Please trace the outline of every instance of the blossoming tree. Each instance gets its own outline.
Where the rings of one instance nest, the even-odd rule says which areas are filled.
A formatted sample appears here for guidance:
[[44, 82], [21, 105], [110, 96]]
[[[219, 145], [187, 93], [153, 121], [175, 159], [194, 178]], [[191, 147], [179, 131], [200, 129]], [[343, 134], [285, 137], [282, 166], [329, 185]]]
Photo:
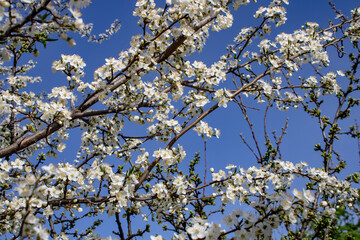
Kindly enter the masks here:
[[[93, 77], [85, 76], [85, 61], [79, 55], [64, 55], [52, 64], [52, 72], [61, 72], [66, 83], [41, 93], [30, 87], [35, 83], [47, 80], [28, 72], [37, 65], [31, 58], [47, 52], [40, 45], [57, 44], [52, 40], [61, 39], [73, 47], [76, 43], [70, 34], [77, 33], [93, 42], [105, 41], [120, 28], [119, 22], [115, 21], [105, 33], [95, 37], [91, 33], [92, 25], [84, 23], [80, 12], [90, 4], [90, 0], [0, 0], [1, 81], [0, 110], [1, 121], [0, 144], [0, 233], [7, 239], [99, 239], [112, 234], [110, 238], [127, 239], [145, 238], [158, 239], [268, 239], [283, 236], [289, 239], [330, 239], [336, 225], [335, 211], [338, 207], [353, 208], [353, 203], [359, 196], [355, 183], [360, 179], [357, 173], [346, 176], [340, 172], [347, 166], [336, 148], [336, 142], [346, 137], [359, 138], [358, 127], [348, 125], [352, 108], [358, 112], [359, 73], [360, 53], [358, 43], [360, 36], [360, 8], [355, 7], [348, 15], [344, 14], [330, 1], [328, 6], [334, 10], [334, 19], [326, 26], [310, 23], [291, 33], [270, 34], [273, 29], [286, 23], [286, 0], [264, 1], [253, 17], [259, 22], [256, 26], [244, 26], [218, 61], [208, 65], [189, 56], [202, 50], [210, 32], [231, 28], [235, 11], [241, 11], [251, 0], [137, 0], [134, 14], [143, 33], [132, 37], [130, 47], [121, 51], [117, 57], [105, 59], [105, 64], [96, 70]], [[207, 160], [197, 155], [188, 157], [180, 139], [192, 129], [204, 139], [219, 137], [220, 131], [207, 122], [207, 115], [217, 115], [218, 109], [238, 106], [252, 134], [241, 138], [254, 154], [253, 167], [244, 169], [239, 161], [225, 167], [220, 172], [210, 168], [209, 176], [202, 176], [198, 163]], [[318, 123], [322, 142], [316, 145], [314, 150], [321, 158], [320, 169], [304, 162], [296, 163], [286, 161], [279, 150], [287, 126], [279, 136], [269, 136], [265, 127], [265, 146], [261, 146], [248, 113], [256, 105], [266, 106], [265, 115], [269, 108], [285, 111], [293, 107], [308, 114]], [[71, 131], [81, 135], [81, 143], [78, 149], [66, 145]], [[333, 51], [344, 64], [334, 71], [328, 69], [331, 60], [328, 51]], [[67, 151], [77, 153], [76, 158], [65, 162], [55, 159], [59, 154]], [[336, 110], [332, 116], [325, 114], [328, 99], [337, 99], [330, 104]], [[115, 223], [108, 234], [101, 230], [104, 221]], [[124, 129], [142, 124], [136, 133], [124, 134]], [[301, 69], [312, 68], [312, 74], [301, 75]], [[299, 179], [305, 184], [301, 187], [291, 185]]]

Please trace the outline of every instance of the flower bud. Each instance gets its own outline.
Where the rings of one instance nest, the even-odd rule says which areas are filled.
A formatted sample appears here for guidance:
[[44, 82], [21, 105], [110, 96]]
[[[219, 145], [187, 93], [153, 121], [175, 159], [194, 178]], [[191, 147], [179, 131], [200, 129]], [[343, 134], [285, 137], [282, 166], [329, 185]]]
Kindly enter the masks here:
[[2, 7], [6, 8], [10, 7], [10, 3], [6, 1], [1, 1], [0, 4]]
[[68, 38], [67, 34], [66, 33], [62, 33], [61, 32], [60, 37], [62, 40], [67, 40]]
[[76, 45], [76, 43], [74, 39], [70, 38], [67, 42], [70, 47], [72, 47]]
[[38, 57], [39, 55], [39, 51], [36, 49], [32, 52], [34, 57]]

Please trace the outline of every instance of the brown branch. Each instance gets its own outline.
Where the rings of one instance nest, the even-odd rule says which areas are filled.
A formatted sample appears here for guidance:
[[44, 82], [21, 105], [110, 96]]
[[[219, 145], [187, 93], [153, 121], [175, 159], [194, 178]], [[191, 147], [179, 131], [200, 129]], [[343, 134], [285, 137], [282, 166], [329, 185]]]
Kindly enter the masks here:
[[88, 204], [99, 205], [103, 203], [108, 201], [111, 198], [107, 196], [106, 197], [105, 196], [101, 197], [84, 197], [68, 199], [49, 200], [48, 203], [50, 205], [54, 207], [54, 206], [58, 206], [58, 207], [71, 204]]
[[119, 233], [115, 234], [117, 235], [122, 239], [120, 240], [125, 240], [124, 231], [123, 233], [122, 225], [120, 219], [120, 215], [117, 211], [115, 214], [117, 226], [118, 226]]
[[34, 9], [31, 13], [30, 15], [29, 15], [25, 18], [19, 23], [7, 29], [3, 35], [0, 35], [0, 39], [3, 39], [10, 36], [11, 33], [22, 27], [29, 22], [37, 15], [42, 11], [46, 9], [46, 7], [51, 1], [52, 0], [47, 0], [42, 3], [42, 4], [38, 9]]
[[[182, 35], [176, 39], [165, 51], [161, 54], [160, 55], [156, 60], [157, 63], [160, 63], [167, 59], [171, 56], [173, 52], [175, 52], [178, 48], [180, 46], [184, 43], [187, 38], [185, 35]], [[204, 19], [194, 26], [194, 31], [196, 32], [213, 20], [220, 12], [221, 11], [215, 11], [215, 12], [211, 14], [204, 18]]]

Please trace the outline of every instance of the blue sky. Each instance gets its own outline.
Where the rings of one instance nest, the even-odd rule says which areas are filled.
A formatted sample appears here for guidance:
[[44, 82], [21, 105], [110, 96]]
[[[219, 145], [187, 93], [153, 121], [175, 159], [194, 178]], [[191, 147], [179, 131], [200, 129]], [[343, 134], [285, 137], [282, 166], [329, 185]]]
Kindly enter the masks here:
[[[79, 54], [87, 64], [85, 71], [87, 81], [91, 81], [94, 70], [102, 65], [107, 57], [117, 57], [119, 52], [127, 49], [132, 35], [142, 33], [136, 23], [138, 19], [132, 16], [132, 12], [135, 6], [135, 1], [127, 0], [117, 1], [103, 0], [93, 2], [89, 7], [83, 10], [84, 23], [94, 22], [94, 33], [101, 33], [116, 19], [120, 19], [122, 27], [111, 39], [100, 44], [88, 43], [86, 39], [74, 35], [77, 45], [72, 48], [68, 47], [66, 42], [60, 41], [48, 44], [46, 50], [39, 47], [40, 55], [36, 60], [40, 63], [33, 73], [42, 75], [43, 81], [39, 86], [39, 90], [46, 91], [52, 87], [65, 85], [66, 81], [63, 75], [51, 73], [51, 62], [60, 59], [60, 54]], [[221, 138], [208, 140], [207, 151], [208, 166], [217, 169], [223, 169], [227, 164], [232, 163], [246, 168], [256, 163], [250, 152], [241, 141], [238, 133], [242, 133], [249, 137], [249, 130], [238, 107], [234, 104], [229, 104], [228, 108], [218, 110], [205, 119], [211, 126], [221, 129]], [[282, 149], [283, 160], [287, 160], [296, 162], [305, 161], [314, 166], [321, 166], [321, 159], [318, 153], [313, 153], [314, 144], [320, 141], [320, 131], [317, 126], [317, 121], [304, 114], [301, 108], [297, 110], [290, 110], [286, 112], [280, 112], [274, 108], [269, 111], [268, 126], [269, 132], [276, 129], [279, 135], [286, 118], [289, 118], [289, 125]], [[251, 4], [238, 10], [234, 15], [234, 23], [231, 29], [216, 33], [211, 31], [209, 40], [202, 52], [189, 58], [191, 60], [200, 60], [210, 65], [226, 52], [225, 48], [233, 39], [242, 28], [258, 24], [257, 20], [252, 17], [258, 6], [267, 4], [268, 1], [260, 1], [256, 4]], [[269, 38], [273, 38], [275, 33], [285, 32], [290, 33], [299, 28], [307, 21], [317, 22], [324, 27], [328, 26], [328, 20], [334, 18], [334, 14], [326, 0], [292, 0], [287, 8], [288, 23], [275, 30]], [[360, 168], [357, 144], [355, 139], [346, 138], [337, 145], [344, 159], [348, 160], [351, 170]], [[180, 142], [187, 150], [189, 160], [197, 150], [203, 152], [203, 140], [191, 130]], [[259, 105], [254, 102], [251, 106], [260, 108], [260, 111], [249, 110], [250, 116], [259, 135], [260, 143], [264, 142], [263, 133], [263, 120], [265, 104]], [[337, 0], [333, 2], [347, 15], [350, 10], [359, 5], [359, 0]], [[72, 146], [76, 144], [70, 144], [65, 151], [67, 155], [59, 155], [65, 159], [69, 160], [75, 154], [76, 149], [71, 153]], [[330, 69], [337, 70], [343, 66], [336, 59], [331, 65]], [[360, 114], [357, 110], [352, 116], [360, 121]], [[73, 134], [74, 139], [70, 140], [70, 143], [76, 143], [80, 140]], [[313, 73], [305, 72], [301, 74], [305, 76]], [[329, 103], [329, 112], [333, 111]]]

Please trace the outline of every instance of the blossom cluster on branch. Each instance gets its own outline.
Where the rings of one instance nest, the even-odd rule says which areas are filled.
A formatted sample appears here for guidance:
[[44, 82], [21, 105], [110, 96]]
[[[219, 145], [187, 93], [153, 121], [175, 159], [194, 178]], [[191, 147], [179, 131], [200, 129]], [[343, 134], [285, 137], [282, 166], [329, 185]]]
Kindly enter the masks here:
[[[359, 197], [357, 186], [360, 177], [357, 172], [347, 176], [340, 174], [347, 165], [335, 148], [338, 140], [347, 136], [359, 139], [360, 135], [357, 125], [343, 131], [352, 109], [358, 110], [359, 100], [356, 95], [360, 89], [358, 71], [360, 60], [360, 8], [355, 6], [349, 16], [343, 14], [330, 0], [329, 4], [336, 16], [327, 27], [309, 22], [294, 32], [271, 35], [272, 29], [286, 24], [286, 8], [289, 0], [272, 0], [252, 14], [258, 22], [257, 26], [244, 26], [217, 61], [211, 64], [193, 58], [194, 54], [202, 51], [212, 31], [221, 31], [232, 27], [236, 11], [242, 11], [242, 6], [251, 4], [250, 0], [136, 0], [134, 13], [142, 33], [131, 37], [129, 48], [118, 52], [118, 56], [105, 59], [104, 64], [86, 76], [86, 61], [79, 55], [62, 55], [52, 63], [52, 71], [61, 73], [65, 83], [41, 93], [34, 91], [32, 84], [47, 80], [42, 76], [32, 76], [29, 71], [37, 67], [33, 60], [23, 60], [28, 55], [36, 57], [46, 51], [41, 49], [57, 40], [66, 41], [70, 47], [76, 45], [74, 33], [98, 43], [108, 39], [120, 29], [120, 23], [116, 19], [105, 32], [97, 36], [92, 35], [92, 23], [85, 23], [80, 12], [90, 5], [90, 0], [0, 0], [0, 72], [2, 76], [0, 83], [0, 234], [9, 239], [100, 239], [104, 237], [100, 230], [105, 215], [117, 224], [108, 238], [133, 239], [145, 237], [157, 239], [272, 239], [280, 233], [289, 239], [330, 239], [336, 228], [335, 212], [338, 207], [350, 208], [358, 214], [358, 209], [353, 205]], [[221, 108], [233, 109], [238, 106], [252, 134], [249, 138], [241, 137], [254, 156], [254, 166], [246, 169], [237, 162], [218, 171], [210, 168], [211, 178], [199, 170], [200, 155], [188, 156], [180, 141], [183, 136], [192, 130], [205, 141], [213, 137], [221, 138], [220, 130], [206, 122], [206, 117]], [[318, 123], [321, 142], [313, 147], [321, 161], [313, 167], [304, 162], [294, 164], [281, 155], [281, 146], [287, 123], [280, 136], [269, 137], [266, 127], [267, 112], [272, 106], [281, 112], [293, 108], [302, 109]], [[247, 111], [261, 104], [267, 105], [264, 124], [265, 146], [260, 145]], [[331, 50], [337, 53], [341, 61], [349, 61], [349, 68], [329, 69], [331, 62]], [[335, 112], [331, 117], [324, 111], [327, 97], [336, 98]], [[71, 131], [82, 137], [77, 150], [68, 144]], [[76, 152], [75, 159], [61, 163], [56, 161], [57, 155]], [[302, 76], [302, 68], [312, 67], [313, 74]], [[304, 182], [303, 190], [293, 186], [295, 181]], [[136, 127], [138, 131], [127, 133], [126, 129]], [[161, 225], [164, 230], [161, 234], [157, 225]]]

